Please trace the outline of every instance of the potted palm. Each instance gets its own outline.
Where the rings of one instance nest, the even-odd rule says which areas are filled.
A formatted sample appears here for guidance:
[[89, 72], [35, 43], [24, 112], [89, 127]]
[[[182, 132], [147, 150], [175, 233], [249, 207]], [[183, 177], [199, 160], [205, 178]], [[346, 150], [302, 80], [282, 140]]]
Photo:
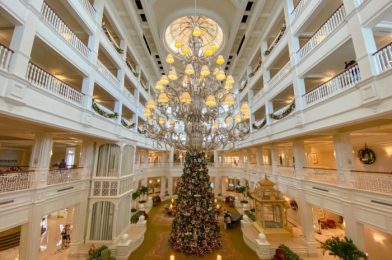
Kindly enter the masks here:
[[142, 200], [139, 201], [140, 204], [143, 204], [147, 201], [144, 199], [145, 195], [149, 194], [148, 193], [148, 187], [144, 186], [141, 186], [138, 191], [139, 191], [140, 195], [142, 196]]
[[342, 240], [341, 238], [336, 236], [337, 237], [332, 237], [326, 240], [325, 242], [321, 243], [321, 247], [319, 247], [323, 250], [323, 254], [327, 251], [329, 251], [329, 255], [335, 256], [343, 260], [353, 260], [368, 259], [367, 254], [358, 249], [353, 242], [352, 239], [345, 237]]

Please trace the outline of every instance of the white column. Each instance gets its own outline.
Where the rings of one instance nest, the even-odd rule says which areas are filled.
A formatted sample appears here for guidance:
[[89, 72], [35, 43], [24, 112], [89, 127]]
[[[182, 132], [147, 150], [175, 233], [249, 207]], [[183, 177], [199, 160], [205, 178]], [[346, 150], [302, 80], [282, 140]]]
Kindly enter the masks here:
[[32, 151], [30, 162], [30, 168], [36, 172], [36, 183], [37, 187], [46, 186], [47, 180], [47, 176], [50, 166], [51, 156], [53, 143], [53, 139], [51, 135], [46, 133], [36, 134]]
[[263, 165], [262, 156], [262, 148], [260, 147], [256, 147], [256, 166], [258, 167], [262, 165]]
[[174, 150], [172, 147], [169, 152], [169, 155], [168, 162], [172, 165], [174, 161]]
[[92, 98], [93, 100], [95, 81], [94, 76], [90, 75], [89, 76], [84, 78], [82, 84], [82, 92], [84, 95], [84, 106], [87, 110], [91, 110], [92, 108]]
[[219, 151], [218, 150], [214, 150], [213, 156], [215, 157], [213, 157], [214, 161], [214, 165], [217, 166], [219, 163]]
[[82, 148], [81, 152], [80, 167], [83, 167], [83, 170], [84, 176], [82, 176], [83, 179], [87, 178], [91, 178], [93, 174], [92, 173], [94, 166], [94, 151], [95, 145], [93, 141], [91, 140], [83, 140]]
[[271, 124], [271, 121], [270, 114], [273, 113], [273, 105], [272, 101], [267, 101], [265, 105], [265, 110], [266, 124], [267, 126]]
[[40, 246], [40, 239], [41, 235], [40, 230], [41, 232], [40, 226], [43, 214], [42, 211], [42, 204], [34, 204], [29, 213], [29, 222], [23, 225], [21, 229], [21, 234], [19, 250], [19, 260], [34, 260], [38, 259], [38, 255]]
[[354, 161], [354, 157], [352, 151], [353, 151], [353, 147], [350, 141], [350, 137], [348, 133], [339, 133], [333, 136], [334, 142], [334, 146], [336, 158], [336, 163], [338, 175], [338, 181], [339, 185], [344, 186], [351, 187], [350, 178], [351, 171], [353, 167]]
[[84, 232], [86, 229], [87, 220], [88, 200], [89, 191], [87, 190], [83, 190], [81, 196], [82, 198], [79, 204], [75, 205], [74, 212], [73, 224], [72, 237], [70, 247], [70, 256], [77, 256], [80, 252], [84, 242], [84, 237], [85, 233]]
[[[27, 22], [22, 25], [15, 26], [10, 44], [10, 47], [14, 52], [10, 63], [9, 72], [17, 75], [23, 78], [25, 78], [26, 73], [28, 64], [30, 60], [31, 53], [39, 21], [39, 17], [31, 10], [29, 10], [26, 18]], [[36, 12], [40, 13], [41, 8], [42, 6], [43, 0], [32, 0], [31, 3]]]
[[169, 176], [171, 177], [168, 177], [168, 192], [170, 197], [173, 196], [173, 177]]
[[[361, 26], [361, 18], [358, 13], [354, 13], [354, 15], [347, 16], [348, 20], [348, 26], [350, 31], [358, 65], [360, 70], [361, 78], [365, 79], [374, 75], [378, 73], [376, 65], [372, 54], [377, 51], [373, 33], [371, 28], [365, 28]], [[344, 7], [348, 15], [354, 8], [353, 0], [343, 0]]]
[[306, 203], [305, 198], [302, 198], [300, 204], [299, 208], [301, 220], [301, 224], [303, 233], [306, 243], [308, 247], [309, 255], [310, 253], [312, 257], [313, 256], [317, 255], [317, 250], [318, 244], [315, 240], [314, 234], [315, 232], [313, 225], [313, 216], [312, 209], [310, 205], [311, 204]]
[[293, 150], [295, 162], [295, 173], [296, 177], [302, 179], [305, 171], [303, 167], [305, 167], [307, 166], [307, 162], [305, 154], [305, 145], [303, 140], [296, 140], [294, 141], [293, 142]]
[[280, 166], [279, 155], [277, 146], [273, 144], [271, 144], [270, 147], [271, 154], [271, 158], [272, 174], [278, 174], [278, 166]]
[[165, 197], [166, 189], [166, 177], [161, 177], [160, 180], [161, 187], [160, 190], [160, 197], [163, 199]]
[[122, 102], [117, 100], [115, 103], [115, 107], [114, 109], [115, 113], [119, 114], [118, 115], [117, 119], [116, 120], [118, 124], [121, 124], [122, 112]]
[[353, 211], [352, 204], [350, 203], [346, 203], [345, 202], [343, 210], [344, 208], [343, 216], [345, 228], [345, 236], [352, 239], [355, 245], [361, 250], [365, 250], [364, 225], [358, 221], [356, 220], [356, 216], [352, 213]]

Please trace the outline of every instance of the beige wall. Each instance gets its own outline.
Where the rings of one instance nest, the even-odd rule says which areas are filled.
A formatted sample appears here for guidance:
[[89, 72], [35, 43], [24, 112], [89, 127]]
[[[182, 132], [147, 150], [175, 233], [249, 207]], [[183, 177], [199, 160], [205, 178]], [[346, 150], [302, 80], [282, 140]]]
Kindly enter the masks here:
[[382, 232], [371, 227], [367, 225], [364, 225], [365, 248], [365, 250], [369, 256], [369, 260], [382, 260], [391, 259], [392, 253], [392, 235]]

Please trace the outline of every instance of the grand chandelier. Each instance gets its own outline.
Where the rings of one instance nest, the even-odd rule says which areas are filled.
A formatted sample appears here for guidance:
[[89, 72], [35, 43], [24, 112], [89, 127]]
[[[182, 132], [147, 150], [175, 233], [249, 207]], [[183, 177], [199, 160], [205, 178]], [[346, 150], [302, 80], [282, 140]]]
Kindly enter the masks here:
[[[147, 136], [163, 144], [182, 150], [193, 151], [211, 150], [225, 147], [230, 143], [234, 148], [235, 143], [244, 139], [249, 135], [249, 119], [250, 115], [248, 103], [244, 101], [241, 105], [236, 99], [234, 88], [234, 78], [230, 75], [226, 75], [223, 68], [225, 61], [222, 55], [217, 54], [218, 45], [214, 42], [206, 42], [206, 39], [211, 39], [211, 28], [214, 28], [204, 16], [184, 16], [179, 32], [183, 35], [186, 31], [190, 32], [187, 41], [178, 41], [174, 43], [175, 53], [167, 55], [166, 62], [169, 66], [168, 75], [163, 75], [156, 83], [155, 87], [159, 92], [156, 98], [147, 100], [144, 113], [148, 121], [143, 125], [143, 129]], [[178, 74], [177, 70], [182, 70]]]

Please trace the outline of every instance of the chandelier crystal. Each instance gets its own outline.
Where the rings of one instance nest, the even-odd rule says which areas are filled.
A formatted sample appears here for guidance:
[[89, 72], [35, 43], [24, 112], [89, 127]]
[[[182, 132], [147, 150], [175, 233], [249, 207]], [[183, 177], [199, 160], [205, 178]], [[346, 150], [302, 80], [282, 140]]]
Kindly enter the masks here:
[[161, 144], [165, 144], [178, 149], [190, 151], [202, 151], [223, 148], [230, 143], [234, 146], [236, 142], [243, 140], [249, 135], [249, 107], [246, 102], [239, 104], [236, 100], [233, 86], [235, 82], [233, 76], [225, 74], [223, 67], [225, 60], [223, 56], [214, 54], [218, 47], [213, 41], [206, 44], [204, 34], [208, 34], [210, 26], [199, 16], [192, 16], [186, 21], [193, 21], [185, 23], [182, 28], [189, 27], [190, 34], [187, 42], [175, 42], [176, 51], [175, 55], [169, 54], [165, 60], [169, 67], [167, 76], [163, 75], [156, 85], [156, 89], [160, 92], [156, 100], [147, 100], [145, 113], [147, 120], [143, 127], [148, 137], [156, 140]]

